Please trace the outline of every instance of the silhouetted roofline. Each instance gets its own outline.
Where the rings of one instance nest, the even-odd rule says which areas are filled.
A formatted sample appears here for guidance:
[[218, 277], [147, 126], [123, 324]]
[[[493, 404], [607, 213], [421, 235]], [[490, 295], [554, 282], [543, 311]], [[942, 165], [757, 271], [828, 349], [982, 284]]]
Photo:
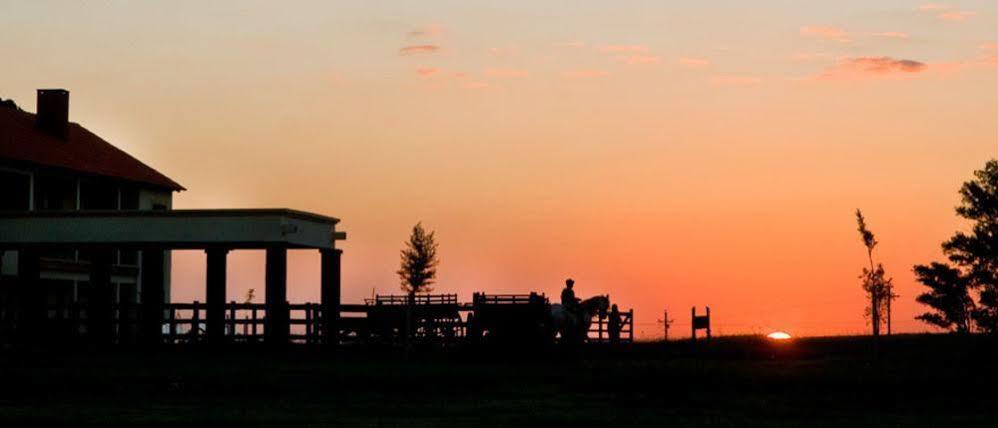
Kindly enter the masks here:
[[186, 188], [128, 153], [116, 147], [76, 122], [68, 122], [67, 138], [63, 139], [39, 129], [36, 125], [36, 114], [24, 111], [20, 109], [4, 105], [0, 107], [0, 159], [123, 180], [172, 191], [182, 191]]
[[27, 217], [62, 217], [66, 218], [107, 217], [145, 217], [149, 218], [168, 217], [236, 217], [245, 216], [250, 217], [270, 215], [280, 216], [327, 223], [334, 225], [341, 221], [337, 218], [304, 211], [285, 208], [243, 208], [241, 209], [184, 209], [162, 210], [85, 210], [63, 211], [0, 211], [0, 218]]

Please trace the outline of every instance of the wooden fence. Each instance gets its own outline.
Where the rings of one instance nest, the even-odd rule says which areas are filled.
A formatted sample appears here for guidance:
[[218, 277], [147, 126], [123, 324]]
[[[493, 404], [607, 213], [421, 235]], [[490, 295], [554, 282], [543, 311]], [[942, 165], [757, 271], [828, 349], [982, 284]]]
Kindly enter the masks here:
[[[610, 321], [609, 314], [605, 316], [601, 317], [597, 315], [593, 319], [593, 324], [590, 329], [589, 334], [588, 341], [592, 343], [610, 343], [611, 341], [609, 325]], [[619, 339], [620, 343], [633, 343], [634, 327], [633, 310], [620, 312], [620, 326]]]

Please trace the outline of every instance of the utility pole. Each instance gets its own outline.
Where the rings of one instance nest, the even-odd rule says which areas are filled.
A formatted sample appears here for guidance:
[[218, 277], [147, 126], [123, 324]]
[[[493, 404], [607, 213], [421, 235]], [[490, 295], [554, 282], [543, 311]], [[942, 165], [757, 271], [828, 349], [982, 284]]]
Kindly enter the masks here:
[[887, 316], [887, 321], [886, 325], [887, 331], [887, 335], [892, 335], [892, 329], [891, 325], [892, 319], [892, 301], [900, 296], [893, 292], [893, 284], [888, 286], [887, 306], [886, 304]]
[[669, 319], [667, 310], [663, 310], [663, 318], [656, 322], [663, 324], [663, 331], [664, 335], [663, 337], [663, 341], [668, 341], [668, 334], [670, 326], [674, 320]]

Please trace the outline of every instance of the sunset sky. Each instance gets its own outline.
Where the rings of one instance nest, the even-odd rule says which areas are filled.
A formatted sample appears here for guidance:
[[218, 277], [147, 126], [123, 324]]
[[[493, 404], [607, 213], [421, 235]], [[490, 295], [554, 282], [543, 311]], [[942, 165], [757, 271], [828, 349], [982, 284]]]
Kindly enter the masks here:
[[[689, 307], [711, 305], [716, 334], [787, 332], [798, 336], [866, 332], [859, 278], [866, 254], [855, 228], [854, 210], [861, 207], [881, 244], [877, 253], [896, 283], [895, 330], [929, 331], [913, 317], [921, 312], [911, 265], [942, 258], [938, 244], [963, 225], [954, 214], [959, 185], [998, 153], [998, 1], [828, 1], [376, 1], [368, 1], [230, 2], [0, 1], [0, 95], [34, 112], [34, 89], [56, 87], [71, 90], [71, 118], [189, 188], [175, 197], [175, 208], [290, 207], [338, 217], [349, 238], [344, 243], [344, 301], [356, 303], [373, 292], [398, 293], [398, 251], [417, 220], [437, 232], [442, 262], [436, 292], [457, 293], [468, 301], [472, 292], [542, 292], [556, 298], [565, 278], [574, 277], [578, 295], [608, 294], [623, 308], [635, 308], [638, 332], [648, 339], [661, 333], [655, 321], [667, 307], [679, 335], [689, 335]], [[173, 300], [203, 300], [204, 253], [174, 252]], [[257, 251], [231, 254], [229, 297], [239, 301], [250, 287], [263, 296], [263, 255]], [[318, 294], [318, 254], [293, 252], [288, 293], [293, 301], [316, 301]]]

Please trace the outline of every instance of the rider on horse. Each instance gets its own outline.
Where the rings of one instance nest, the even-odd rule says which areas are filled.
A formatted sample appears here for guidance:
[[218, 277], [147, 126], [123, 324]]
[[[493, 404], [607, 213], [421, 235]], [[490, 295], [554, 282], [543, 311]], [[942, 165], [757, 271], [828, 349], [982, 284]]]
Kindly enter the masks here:
[[566, 309], [572, 313], [578, 313], [580, 300], [576, 297], [573, 289], [574, 283], [573, 279], [570, 278], [565, 281], [566, 286], [561, 293], [561, 303]]

